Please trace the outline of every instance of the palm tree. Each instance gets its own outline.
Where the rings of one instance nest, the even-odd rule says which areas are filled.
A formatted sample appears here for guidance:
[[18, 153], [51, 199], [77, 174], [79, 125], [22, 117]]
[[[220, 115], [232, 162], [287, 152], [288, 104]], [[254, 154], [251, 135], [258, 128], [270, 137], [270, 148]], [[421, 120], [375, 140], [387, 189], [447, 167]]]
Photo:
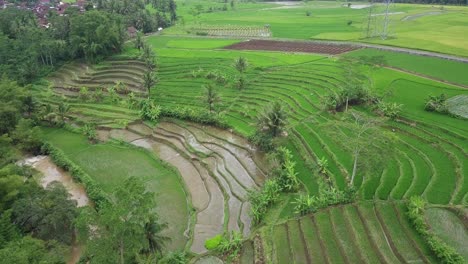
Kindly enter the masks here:
[[70, 109], [70, 105], [67, 104], [63, 102], [61, 102], [58, 106], [58, 113], [60, 117], [61, 122], [64, 122], [66, 114], [68, 113]]
[[35, 99], [30, 95], [29, 95], [24, 98], [23, 103], [24, 112], [27, 113], [28, 117], [31, 117], [32, 113], [36, 110], [37, 106], [37, 103]]
[[42, 119], [47, 121], [50, 124], [52, 124], [52, 121], [55, 119], [56, 115], [54, 112], [51, 104], [44, 104], [41, 109], [41, 111]]
[[267, 105], [259, 115], [257, 119], [258, 125], [260, 129], [265, 131], [269, 134], [274, 137], [278, 136], [283, 130], [287, 123], [287, 119], [288, 115], [282, 104], [277, 101], [272, 104]]
[[137, 32], [135, 42], [135, 47], [139, 50], [143, 47], [144, 43], [142, 38], [142, 34], [141, 32]]
[[208, 106], [210, 113], [213, 112], [214, 109], [216, 104], [217, 103], [221, 101], [221, 99], [218, 94], [213, 85], [209, 84], [205, 86], [205, 90], [203, 98], [203, 100]]
[[148, 95], [148, 99], [150, 96], [150, 91], [153, 86], [157, 83], [157, 78], [155, 74], [150, 70], [149, 70], [144, 74], [143, 78], [144, 82], [144, 86], [147, 91]]
[[245, 71], [248, 66], [248, 61], [244, 57], [240, 57], [235, 60], [235, 67], [239, 72], [241, 74]]
[[143, 59], [146, 64], [147, 67], [152, 70], [155, 70], [157, 65], [156, 60], [156, 55], [152, 48], [148, 45], [144, 45], [143, 47], [143, 51], [142, 55]]
[[245, 89], [247, 84], [245, 79], [242, 75], [240, 76], [239, 77], [236, 82], [236, 87], [240, 90], [241, 90]]
[[166, 242], [167, 242], [171, 239], [170, 238], [165, 236], [161, 235], [161, 233], [166, 227], [167, 229], [167, 224], [165, 223], [161, 223], [157, 221], [158, 219], [153, 214], [145, 225], [144, 233], [145, 231], [145, 236], [148, 242], [148, 248], [149, 252], [162, 254], [163, 249]]

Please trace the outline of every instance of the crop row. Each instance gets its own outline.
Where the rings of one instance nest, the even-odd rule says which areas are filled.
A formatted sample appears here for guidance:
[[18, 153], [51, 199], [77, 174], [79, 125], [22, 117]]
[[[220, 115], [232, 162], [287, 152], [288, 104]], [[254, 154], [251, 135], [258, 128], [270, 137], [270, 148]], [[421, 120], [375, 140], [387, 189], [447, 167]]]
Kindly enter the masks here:
[[274, 228], [273, 235], [273, 252], [272, 259], [274, 263], [402, 263], [414, 262], [431, 263], [436, 263], [430, 255], [428, 249], [410, 226], [404, 212], [403, 205], [398, 203], [380, 202], [372, 203], [364, 202], [360, 204], [332, 207], [309, 216], [302, 217], [298, 220], [291, 220]]

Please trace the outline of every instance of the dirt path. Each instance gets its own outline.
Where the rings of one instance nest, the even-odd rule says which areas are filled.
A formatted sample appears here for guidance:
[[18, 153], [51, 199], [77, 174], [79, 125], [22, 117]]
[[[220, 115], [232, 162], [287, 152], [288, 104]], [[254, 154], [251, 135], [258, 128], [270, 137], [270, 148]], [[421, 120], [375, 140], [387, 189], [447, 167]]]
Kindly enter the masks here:
[[422, 78], [438, 82], [440, 83], [452, 85], [460, 88], [467, 89], [468, 89], [468, 85], [458, 84], [460, 83], [455, 83], [447, 81], [429, 76], [411, 71], [410, 71], [395, 67], [386, 66], [383, 68], [385, 68], [412, 75]]

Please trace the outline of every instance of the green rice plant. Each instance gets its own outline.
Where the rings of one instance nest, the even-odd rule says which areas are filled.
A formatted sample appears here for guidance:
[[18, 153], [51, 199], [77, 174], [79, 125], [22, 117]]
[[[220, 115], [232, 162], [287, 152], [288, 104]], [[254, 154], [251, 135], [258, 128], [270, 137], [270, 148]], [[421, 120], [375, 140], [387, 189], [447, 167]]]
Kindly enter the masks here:
[[452, 264], [459, 263], [465, 263], [465, 261], [461, 255], [435, 235], [430, 229], [427, 223], [424, 218], [424, 214], [426, 203], [420, 196], [414, 196], [410, 198], [407, 204], [408, 211], [407, 213], [409, 218], [417, 232], [424, 238], [426, 242], [429, 246], [432, 251], [442, 263]]
[[448, 99], [446, 102], [448, 112], [452, 115], [466, 119], [468, 119], [468, 96], [466, 95], [459, 95]]

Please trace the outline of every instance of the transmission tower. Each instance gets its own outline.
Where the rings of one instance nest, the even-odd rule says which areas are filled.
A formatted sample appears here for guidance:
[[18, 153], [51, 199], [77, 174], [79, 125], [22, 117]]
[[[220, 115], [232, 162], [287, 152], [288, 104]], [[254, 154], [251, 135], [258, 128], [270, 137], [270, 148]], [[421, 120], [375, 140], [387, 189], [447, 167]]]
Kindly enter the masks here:
[[374, 13], [374, 0], [370, 0], [368, 9], [366, 21], [364, 23], [365, 26], [363, 34], [364, 36], [362, 37], [367, 38], [371, 38], [375, 36], [377, 32], [376, 17]]
[[389, 31], [390, 15], [389, 10], [390, 12], [390, 5], [393, 4], [393, 0], [384, 0], [385, 6], [385, 12], [383, 22], [383, 26], [381, 34], [381, 37], [384, 41], [389, 35]]

